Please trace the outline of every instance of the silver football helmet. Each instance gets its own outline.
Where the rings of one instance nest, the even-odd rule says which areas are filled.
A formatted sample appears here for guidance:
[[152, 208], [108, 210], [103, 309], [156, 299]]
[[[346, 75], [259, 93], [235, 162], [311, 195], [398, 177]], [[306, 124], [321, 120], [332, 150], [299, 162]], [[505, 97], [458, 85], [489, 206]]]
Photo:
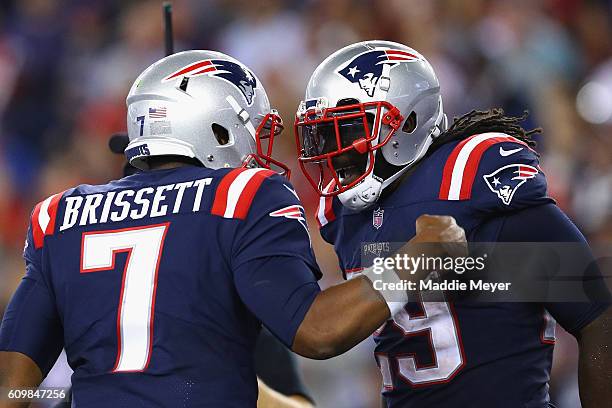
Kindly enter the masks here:
[[176, 155], [195, 159], [208, 168], [241, 167], [267, 167], [275, 166], [288, 176], [289, 172], [286, 166], [270, 157], [274, 139], [282, 130], [282, 122], [276, 111], [270, 108], [268, 97], [258, 78], [245, 66], [233, 58], [219, 52], [199, 50], [191, 50], [177, 53], [162, 59], [147, 68], [134, 82], [127, 98], [127, 116], [129, 143], [125, 151], [126, 156], [131, 164], [141, 169], [148, 169], [147, 158], [153, 156]]
[[296, 113], [295, 132], [300, 165], [306, 177], [322, 196], [337, 195], [344, 206], [358, 211], [371, 207], [378, 199], [384, 189], [400, 176], [424, 155], [435, 138], [447, 129], [447, 120], [443, 110], [439, 82], [433, 68], [423, 56], [410, 47], [389, 41], [366, 41], [347, 46], [333, 53], [316, 68], [307, 85], [305, 100], [301, 102]]

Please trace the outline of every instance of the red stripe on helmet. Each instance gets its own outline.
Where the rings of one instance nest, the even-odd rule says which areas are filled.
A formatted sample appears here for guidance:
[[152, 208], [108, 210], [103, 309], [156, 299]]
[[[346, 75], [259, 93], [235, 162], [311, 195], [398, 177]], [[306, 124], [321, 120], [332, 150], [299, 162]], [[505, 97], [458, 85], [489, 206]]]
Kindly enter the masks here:
[[406, 51], [400, 50], [386, 50], [386, 53], [389, 55], [402, 55], [408, 57], [412, 59], [416, 59], [420, 58], [416, 55]]
[[206, 60], [202, 61], [199, 61], [195, 63], [189, 65], [183, 68], [164, 78], [164, 81], [166, 81], [177, 77], [183, 75], [190, 73], [190, 72], [205, 66], [210, 65], [212, 64], [211, 60]]
[[216, 66], [210, 66], [198, 71], [191, 74], [189, 75], [193, 76], [200, 75], [208, 72], [212, 72], [217, 70]]

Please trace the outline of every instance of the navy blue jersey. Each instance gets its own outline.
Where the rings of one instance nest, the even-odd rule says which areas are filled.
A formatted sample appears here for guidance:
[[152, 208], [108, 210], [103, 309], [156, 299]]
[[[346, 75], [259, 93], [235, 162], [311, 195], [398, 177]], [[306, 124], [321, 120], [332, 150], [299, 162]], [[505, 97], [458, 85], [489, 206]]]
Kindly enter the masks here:
[[72, 378], [75, 407], [256, 407], [257, 389], [252, 352], [262, 321], [286, 346], [291, 347], [295, 333], [320, 289], [316, 281], [320, 273], [313, 254], [302, 207], [290, 183], [267, 169], [209, 169], [189, 166], [175, 169], [142, 172], [101, 186], [83, 185], [45, 199], [33, 212], [25, 248], [26, 274], [5, 313], [0, 333], [0, 350], [21, 352], [32, 358], [46, 376], [63, 346], [74, 373]]
[[[574, 334], [605, 310], [607, 304], [583, 303], [562, 304], [462, 302], [458, 299], [446, 302], [433, 302], [423, 298], [409, 304], [375, 333], [376, 360], [382, 372], [384, 397], [388, 407], [548, 407], [548, 384], [554, 340], [555, 320]], [[317, 214], [322, 236], [334, 246], [345, 274], [349, 278], [368, 265], [361, 265], [361, 244], [368, 242], [407, 242], [415, 235], [415, 220], [422, 214], [452, 215], [465, 230], [468, 241], [480, 242], [515, 241], [585, 241], [582, 236], [546, 194], [546, 180], [534, 151], [523, 142], [504, 134], [487, 133], [444, 144], [424, 159], [393, 193], [381, 199], [373, 209], [361, 212], [352, 212], [341, 205], [337, 199], [321, 198]], [[540, 230], [539, 234], [529, 235], [532, 228]], [[556, 228], [547, 228], [546, 223], [559, 224]], [[555, 231], [545, 237], [541, 231]]]

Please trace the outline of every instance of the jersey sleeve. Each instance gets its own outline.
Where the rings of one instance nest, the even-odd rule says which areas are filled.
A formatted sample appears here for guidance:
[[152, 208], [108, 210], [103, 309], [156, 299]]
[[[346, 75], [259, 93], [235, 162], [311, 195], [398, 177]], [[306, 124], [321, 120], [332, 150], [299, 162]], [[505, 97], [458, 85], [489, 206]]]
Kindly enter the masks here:
[[537, 205], [554, 202], [547, 194], [546, 178], [539, 163], [538, 154], [524, 142], [510, 136], [499, 133], [488, 133], [470, 137], [458, 144], [452, 151], [445, 164], [439, 196], [440, 199], [452, 201], [467, 201], [470, 208], [477, 213], [493, 213], [511, 211]]
[[232, 250], [232, 267], [236, 268], [255, 259], [276, 256], [287, 256], [300, 258], [310, 267], [317, 278], [322, 277], [311, 245], [310, 236], [304, 210], [299, 198], [289, 181], [273, 172], [265, 171], [256, 173], [262, 175], [263, 179], [257, 189], [250, 194], [252, 202], [244, 219], [237, 231]]
[[[287, 180], [268, 170], [256, 169], [237, 169], [227, 174], [217, 190], [212, 214], [241, 219], [236, 227], [229, 260], [236, 289], [242, 301], [263, 324], [287, 346], [291, 347], [298, 328], [320, 289], [317, 282], [321, 275], [312, 249], [303, 207], [294, 189]], [[240, 197], [234, 205], [235, 195]], [[222, 198], [226, 190], [227, 198]]]
[[584, 237], [578, 229], [560, 209], [553, 203], [516, 212], [505, 219], [498, 240], [502, 242], [544, 242], [577, 243], [576, 250], [581, 252], [580, 257], [592, 260], [584, 270], [577, 270], [581, 290], [592, 301], [588, 302], [548, 302], [544, 304], [546, 309], [565, 330], [575, 335], [584, 327], [594, 320], [609, 307], [612, 302], [608, 288]]
[[0, 350], [22, 353], [31, 358], [41, 370], [43, 377], [47, 375], [58, 357], [63, 347], [63, 329], [57, 310], [54, 295], [43, 273], [43, 250], [42, 241], [37, 242], [36, 231], [37, 225], [31, 225], [28, 231], [24, 250], [25, 274], [10, 301], [5, 312], [0, 329]]

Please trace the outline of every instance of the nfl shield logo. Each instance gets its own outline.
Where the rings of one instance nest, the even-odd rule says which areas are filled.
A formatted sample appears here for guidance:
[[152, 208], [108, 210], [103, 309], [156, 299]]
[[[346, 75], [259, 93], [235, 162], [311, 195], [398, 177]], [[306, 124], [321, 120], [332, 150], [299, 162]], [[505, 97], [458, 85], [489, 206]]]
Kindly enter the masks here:
[[373, 227], [377, 229], [378, 229], [382, 226], [383, 222], [384, 210], [383, 210], [379, 208], [378, 209], [373, 211]]

